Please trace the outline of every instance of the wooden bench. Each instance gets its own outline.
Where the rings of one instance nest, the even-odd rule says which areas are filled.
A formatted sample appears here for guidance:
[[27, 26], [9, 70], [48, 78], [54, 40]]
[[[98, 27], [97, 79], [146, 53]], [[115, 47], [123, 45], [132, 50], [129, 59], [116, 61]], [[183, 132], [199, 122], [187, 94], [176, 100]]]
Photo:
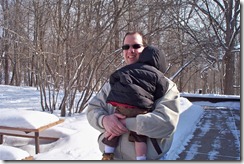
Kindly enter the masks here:
[[[3, 137], [4, 135], [20, 137], [33, 138], [35, 139], [35, 151], [37, 155], [40, 151], [40, 144], [39, 140], [41, 139], [54, 140], [54, 141], [60, 139], [58, 138], [52, 137], [40, 136], [40, 132], [41, 132], [47, 129], [63, 122], [64, 122], [64, 119], [61, 119], [57, 121], [44, 126], [40, 127], [37, 129], [19, 128], [3, 126], [0, 126], [0, 144], [3, 144]], [[15, 132], [18, 131], [24, 132], [24, 134], [19, 134]], [[33, 135], [29, 135], [32, 131], [35, 134]]]

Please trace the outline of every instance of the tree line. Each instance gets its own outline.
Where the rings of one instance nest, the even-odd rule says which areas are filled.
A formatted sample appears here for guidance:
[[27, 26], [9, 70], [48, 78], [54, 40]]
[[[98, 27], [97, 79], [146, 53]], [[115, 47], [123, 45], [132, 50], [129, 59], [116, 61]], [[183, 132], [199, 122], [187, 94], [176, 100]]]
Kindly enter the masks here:
[[127, 0], [1, 0], [0, 5], [0, 80], [0, 84], [21, 86], [20, 85], [36, 87], [40, 92], [40, 96], [42, 109], [51, 111], [59, 109], [62, 116], [69, 115], [82, 112], [86, 106], [88, 101], [103, 85], [114, 70], [124, 65], [121, 48], [123, 37], [127, 31], [140, 31], [145, 34], [148, 44], [157, 46], [165, 55], [168, 63], [165, 75], [173, 80], [178, 86], [180, 92], [224, 94], [233, 95], [240, 95], [240, 71], [241, 67], [240, 52], [240, 0]]

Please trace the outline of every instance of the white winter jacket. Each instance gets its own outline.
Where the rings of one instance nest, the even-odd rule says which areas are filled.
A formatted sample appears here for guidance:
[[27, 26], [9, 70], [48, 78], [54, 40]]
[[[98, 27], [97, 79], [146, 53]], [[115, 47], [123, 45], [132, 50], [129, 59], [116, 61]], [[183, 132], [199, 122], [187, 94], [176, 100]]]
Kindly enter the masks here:
[[[151, 112], [146, 114], [142, 114], [132, 118], [126, 118], [126, 126], [129, 130], [137, 132], [139, 134], [148, 136], [147, 145], [147, 160], [155, 160], [159, 159], [169, 150], [172, 143], [173, 135], [176, 129], [177, 124], [179, 119], [180, 95], [175, 83], [170, 80], [166, 78], [169, 82], [169, 87], [164, 97], [157, 99], [155, 109]], [[88, 121], [90, 125], [101, 132], [100, 136], [98, 137], [98, 141], [99, 147], [102, 153], [104, 152], [104, 145], [101, 141], [104, 137], [104, 132], [105, 130], [102, 124], [102, 120], [104, 116], [114, 113], [115, 108], [111, 105], [106, 103], [106, 98], [110, 90], [110, 86], [109, 83], [106, 83], [98, 94], [91, 99], [88, 105], [87, 116]], [[136, 158], [135, 152], [134, 143], [128, 141], [128, 132], [120, 137], [120, 141], [118, 146], [115, 151], [115, 159], [120, 160], [135, 160]]]

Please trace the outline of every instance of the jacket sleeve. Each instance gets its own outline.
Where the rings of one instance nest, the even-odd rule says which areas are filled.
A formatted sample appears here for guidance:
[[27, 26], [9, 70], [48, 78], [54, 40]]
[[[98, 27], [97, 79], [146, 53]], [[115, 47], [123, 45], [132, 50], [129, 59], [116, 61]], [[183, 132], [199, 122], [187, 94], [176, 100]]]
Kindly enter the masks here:
[[90, 125], [101, 132], [105, 131], [104, 130], [104, 128], [102, 124], [102, 120], [105, 115], [108, 115], [113, 113], [114, 109], [112, 106], [112, 105], [106, 103], [106, 99], [110, 90], [110, 84], [108, 83], [106, 83], [102, 88], [99, 93], [98, 93], [89, 101], [86, 113], [87, 118]]
[[176, 84], [167, 78], [166, 78], [169, 82], [169, 86], [167, 91], [165, 95], [157, 100], [156, 101], [155, 109], [151, 112], [143, 115], [138, 115], [137, 117], [133, 118], [127, 118], [126, 121], [126, 125], [129, 130], [137, 132], [138, 134], [145, 135], [151, 138], [169, 138], [175, 130], [179, 119], [180, 97], [179, 92], [176, 86]]

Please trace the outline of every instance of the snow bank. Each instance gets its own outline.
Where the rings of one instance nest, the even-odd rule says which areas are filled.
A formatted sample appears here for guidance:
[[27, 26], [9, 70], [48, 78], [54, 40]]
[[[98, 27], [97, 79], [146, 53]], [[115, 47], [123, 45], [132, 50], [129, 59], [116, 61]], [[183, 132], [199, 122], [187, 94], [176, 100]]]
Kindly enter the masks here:
[[185, 147], [189, 141], [193, 136], [193, 133], [196, 127], [196, 125], [202, 115], [204, 111], [204, 110], [201, 106], [192, 104], [188, 99], [181, 97], [181, 103], [180, 116], [176, 131], [174, 136], [174, 140], [173, 141], [172, 146], [169, 151], [168, 154], [167, 160], [173, 160], [177, 159], [179, 154], [185, 149]]
[[30, 156], [31, 155], [27, 152], [23, 150], [18, 148], [5, 145], [0, 145], [0, 160], [20, 160], [25, 159], [25, 158]]

